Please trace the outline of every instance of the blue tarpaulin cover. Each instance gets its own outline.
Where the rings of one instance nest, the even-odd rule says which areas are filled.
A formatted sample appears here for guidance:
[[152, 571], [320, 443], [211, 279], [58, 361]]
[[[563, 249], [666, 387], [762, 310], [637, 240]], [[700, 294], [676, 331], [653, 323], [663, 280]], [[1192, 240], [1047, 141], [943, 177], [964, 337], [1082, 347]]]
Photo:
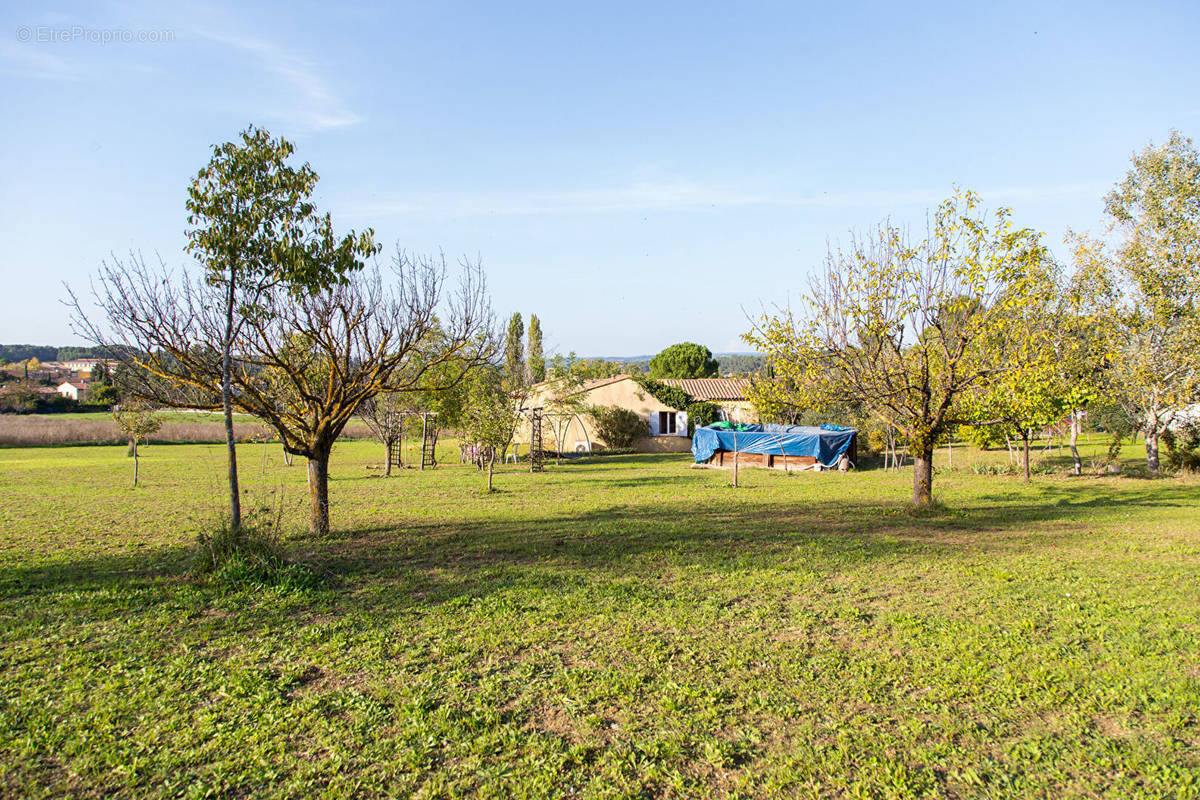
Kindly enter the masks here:
[[832, 467], [849, 448], [856, 434], [856, 429], [835, 425], [808, 426], [768, 424], [745, 426], [745, 430], [738, 431], [718, 429], [712, 426], [696, 428], [692, 441], [692, 450], [696, 462], [708, 461], [717, 450], [738, 451], [747, 453], [813, 457], [824, 466]]

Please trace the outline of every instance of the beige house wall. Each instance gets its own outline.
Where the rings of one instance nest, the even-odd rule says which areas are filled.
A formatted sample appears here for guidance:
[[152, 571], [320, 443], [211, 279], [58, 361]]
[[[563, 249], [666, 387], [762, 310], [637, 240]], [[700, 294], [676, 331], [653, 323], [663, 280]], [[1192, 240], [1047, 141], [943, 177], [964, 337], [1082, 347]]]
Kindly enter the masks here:
[[[584, 406], [615, 406], [632, 411], [647, 422], [647, 436], [635, 440], [633, 447], [640, 452], [689, 452], [691, 447], [691, 437], [677, 435], [649, 436], [649, 414], [676, 410], [653, 397], [631, 378], [623, 377], [581, 392], [579, 398]], [[572, 452], [589, 442], [593, 445], [608, 446], [594, 430], [590, 417], [584, 413], [579, 413], [578, 418], [572, 419], [561, 434], [561, 442], [557, 443], [563, 452]], [[751, 404], [745, 401], [726, 401], [718, 404], [728, 410], [737, 422], [753, 422], [755, 413]], [[525, 407], [551, 407], [555, 396], [554, 386], [549, 385], [538, 386], [524, 403]], [[530, 430], [528, 422], [522, 422], [513, 441], [523, 446], [521, 452], [528, 452]], [[543, 442], [546, 447], [555, 447], [555, 436], [548, 422], [543, 427]]]

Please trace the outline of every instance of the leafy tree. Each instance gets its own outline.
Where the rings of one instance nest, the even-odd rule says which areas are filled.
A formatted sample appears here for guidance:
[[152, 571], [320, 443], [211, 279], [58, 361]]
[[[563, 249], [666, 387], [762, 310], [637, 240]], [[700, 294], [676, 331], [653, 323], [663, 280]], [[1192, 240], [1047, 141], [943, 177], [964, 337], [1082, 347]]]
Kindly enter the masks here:
[[113, 377], [110, 373], [105, 361], [100, 361], [94, 364], [90, 372], [90, 379], [93, 385], [97, 384], [107, 386], [113, 386]]
[[1099, 369], [1099, 357], [1088, 317], [1080, 318], [1080, 290], [1067, 291], [1059, 265], [1047, 257], [1029, 267], [1025, 279], [1018, 287], [1020, 299], [1014, 303], [1003, 297], [994, 312], [1007, 332], [1007, 342], [1010, 346], [1008, 362], [998, 363], [1002, 368], [993, 380], [964, 394], [963, 414], [990, 428], [996, 428], [1022, 443], [1022, 459], [1025, 482], [1030, 481], [1030, 438], [1032, 433], [1059, 422], [1093, 398], [1092, 373]]
[[[1200, 156], [1190, 139], [1173, 130], [1164, 145], [1151, 145], [1134, 156], [1127, 176], [1105, 197], [1106, 213], [1123, 239], [1113, 259], [1116, 282], [1122, 293], [1110, 384], [1115, 396], [1144, 432], [1147, 467], [1152, 473], [1159, 470], [1159, 440], [1186, 405], [1200, 395], [1200, 174]], [[1099, 261], [1108, 260], [1101, 243], [1091, 243], [1091, 250]]]
[[484, 449], [487, 473], [487, 493], [493, 492], [493, 473], [497, 452], [502, 453], [512, 439], [515, 428], [518, 423], [517, 408], [503, 386], [501, 375], [490, 369], [476, 369], [471, 376], [463, 418], [466, 437]]
[[1030, 301], [1030, 285], [1048, 256], [1036, 231], [1013, 228], [1008, 209], [985, 213], [976, 194], [967, 191], [942, 202], [929, 219], [925, 236], [914, 243], [906, 232], [885, 222], [865, 237], [853, 237], [847, 249], [831, 247], [823, 268], [805, 297], [806, 315], [797, 318], [789, 309], [776, 316], [765, 315], [744, 339], [765, 354], [797, 406], [823, 408], [833, 403], [858, 403], [905, 436], [914, 459], [913, 504], [926, 507], [932, 503], [933, 447], [957, 425], [975, 420], [964, 414], [959, 402], [965, 393], [992, 382], [997, 375], [1022, 362], [1020, 347], [1008, 340], [1011, 311]]
[[650, 377], [655, 378], [664, 378], [677, 379], [714, 377], [718, 375], [719, 365], [708, 348], [691, 342], [684, 342], [670, 346], [655, 356], [650, 363]]
[[504, 343], [504, 371], [503, 375], [504, 387], [508, 392], [515, 392], [528, 385], [525, 367], [523, 338], [524, 334], [524, 325], [521, 315], [518, 311], [510, 317], [506, 331]]
[[538, 383], [546, 379], [546, 360], [543, 348], [543, 336], [539, 318], [535, 315], [531, 315], [530, 320], [527, 345], [528, 350], [527, 364], [531, 383]]
[[0, 391], [0, 411], [15, 413], [28, 413], [35, 410], [38, 400], [38, 395], [33, 385], [27, 381], [20, 381], [7, 384]]
[[1059, 331], [1058, 344], [1054, 355], [1057, 377], [1061, 380], [1070, 415], [1069, 444], [1073, 460], [1073, 474], [1082, 475], [1082, 461], [1078, 449], [1078, 439], [1084, 417], [1104, 398], [1110, 379], [1110, 364], [1119, 318], [1115, 311], [1119, 303], [1119, 293], [1108, 265], [1089, 239], [1069, 232], [1067, 240], [1071, 244], [1075, 271], [1062, 291], [1061, 312], [1056, 323]]
[[121, 396], [115, 386], [102, 383], [98, 384], [94, 383], [88, 386], [87, 393], [87, 400], [90, 405], [99, 406], [111, 406], [119, 402]]
[[566, 355], [556, 354], [549, 360], [547, 370], [547, 378], [556, 379], [570, 376], [583, 380], [592, 380], [613, 377], [626, 371], [620, 363], [601, 359], [592, 359], [580, 358], [572, 351]]
[[140, 442], [160, 429], [162, 422], [154, 407], [136, 398], [113, 408], [113, 416], [116, 427], [129, 438], [130, 455], [133, 459], [133, 486], [137, 487], [138, 481], [139, 455], [138, 446]]
[[319, 177], [307, 163], [297, 168], [288, 163], [295, 149], [287, 139], [275, 139], [265, 130], [251, 126], [240, 134], [240, 141], [214, 145], [212, 158], [197, 174], [188, 190], [188, 249], [202, 266], [207, 284], [222, 291], [218, 301], [225, 317], [218, 348], [222, 358], [220, 387], [226, 435], [231, 523], [234, 532], [242, 525], [233, 423], [235, 346], [244, 325], [265, 313], [267, 297], [281, 286], [296, 294], [317, 294], [347, 281], [347, 273], [362, 268], [361, 259], [379, 251], [369, 231], [335, 240], [329, 216], [320, 217], [310, 198]]
[[1070, 404], [1063, 386], [1057, 380], [1056, 365], [1049, 357], [1042, 357], [1021, 369], [1015, 369], [1004, 374], [977, 397], [964, 402], [966, 413], [981, 418], [986, 426], [998, 428], [1022, 443], [1022, 461], [1025, 481], [1030, 482], [1030, 434], [1061, 420], [1070, 411]]

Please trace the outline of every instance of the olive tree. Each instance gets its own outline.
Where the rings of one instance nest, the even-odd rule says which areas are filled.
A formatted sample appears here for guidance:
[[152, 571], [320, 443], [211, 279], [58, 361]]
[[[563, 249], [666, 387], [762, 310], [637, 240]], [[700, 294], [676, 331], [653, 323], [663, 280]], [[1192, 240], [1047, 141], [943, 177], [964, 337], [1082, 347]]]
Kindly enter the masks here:
[[804, 297], [803, 310], [780, 309], [776, 314], [764, 313], [744, 339], [766, 355], [779, 382], [801, 407], [824, 407], [836, 403], [858, 403], [905, 436], [914, 458], [913, 503], [922, 507], [932, 504], [933, 452], [936, 442], [959, 424], [972, 421], [959, 403], [965, 393], [990, 382], [1022, 359], [1018, 346], [1010, 343], [1008, 327], [1029, 298], [1032, 279], [1048, 256], [1037, 232], [1012, 226], [1008, 209], [985, 213], [976, 194], [967, 191], [942, 202], [927, 220], [925, 235], [916, 241], [903, 229], [884, 222], [863, 236], [853, 236], [846, 248], [831, 246], [822, 268]]

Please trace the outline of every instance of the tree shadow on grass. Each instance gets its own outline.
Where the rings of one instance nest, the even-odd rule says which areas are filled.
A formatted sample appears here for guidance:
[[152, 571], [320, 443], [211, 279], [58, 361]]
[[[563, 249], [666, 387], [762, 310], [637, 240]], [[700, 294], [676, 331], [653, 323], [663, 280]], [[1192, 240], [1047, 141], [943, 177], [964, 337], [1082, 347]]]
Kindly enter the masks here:
[[771, 503], [740, 500], [736, 505], [699, 507], [686, 501], [658, 502], [652, 509], [615, 504], [580, 514], [547, 514], [520, 520], [495, 520], [462, 525], [449, 522], [358, 528], [356, 536], [313, 554], [350, 583], [394, 579], [423, 587], [421, 596], [448, 599], [467, 590], [473, 597], [503, 588], [509, 581], [541, 575], [553, 583], [572, 575], [594, 580], [650, 579], [668, 567], [702, 567], [715, 572], [779, 566], [801, 548], [809, 564], [833, 571], [875, 560], [915, 555], [975, 559], [980, 555], [1025, 552], [1069, 545], [1115, 509], [1144, 510], [1197, 507], [1196, 493], [1189, 487], [1162, 487], [1108, 496], [1083, 496], [1072, 488], [1046, 487], [1033, 498], [1026, 492], [998, 492], [964, 509], [917, 515], [898, 503], [832, 501], [790, 508]]
[[[729, 490], [728, 503], [710, 495], [703, 504], [684, 498], [661, 499], [649, 506], [613, 503], [583, 512], [555, 512], [552, 507], [519, 518], [425, 522], [408, 520], [354, 528], [338, 539], [299, 538], [295, 543], [296, 556], [336, 575], [331, 591], [353, 607], [352, 595], [364, 589], [387, 587], [387, 611], [482, 596], [516, 586], [537, 586], [548, 592], [609, 581], [651, 581], [666, 568], [697, 568], [717, 573], [750, 569], [784, 568], [800, 549], [808, 570], [835, 572], [875, 560], [914, 556], [976, 559], [982, 554], [1028, 552], [1068, 545], [1115, 510], [1148, 512], [1199, 507], [1196, 486], [1159, 484], [1114, 492], [1102, 487], [1035, 485], [981, 495], [960, 507], [916, 515], [900, 503], [869, 500], [829, 499], [801, 504], [762, 501], [742, 490]], [[62, 592], [102, 592], [118, 587], [145, 587], [183, 579], [190, 550], [178, 547], [143, 553], [112, 555], [0, 569], [0, 599], [7, 601]], [[610, 472], [609, 485], [618, 486], [627, 479]]]

